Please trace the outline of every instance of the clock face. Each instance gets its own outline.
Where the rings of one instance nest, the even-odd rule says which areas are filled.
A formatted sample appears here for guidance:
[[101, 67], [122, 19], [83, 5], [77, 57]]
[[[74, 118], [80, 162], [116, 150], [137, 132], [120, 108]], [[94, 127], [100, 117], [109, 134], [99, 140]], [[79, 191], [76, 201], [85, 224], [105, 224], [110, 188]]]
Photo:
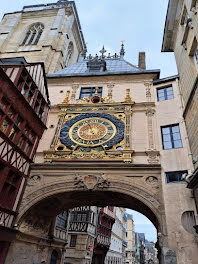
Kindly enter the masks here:
[[93, 148], [99, 146], [107, 150], [111, 148], [118, 143], [124, 139], [124, 130], [125, 126], [123, 122], [119, 119], [114, 116], [109, 114], [97, 113], [90, 113], [85, 114], [81, 114], [65, 122], [62, 127], [60, 131], [60, 142], [70, 149], [75, 149], [78, 145], [87, 148]]
[[108, 141], [114, 136], [116, 132], [116, 128], [114, 124], [110, 121], [104, 118], [93, 117], [89, 117], [79, 121], [72, 126], [69, 132], [70, 137], [72, 141], [73, 141], [79, 145], [86, 146], [97, 146], [103, 144]]

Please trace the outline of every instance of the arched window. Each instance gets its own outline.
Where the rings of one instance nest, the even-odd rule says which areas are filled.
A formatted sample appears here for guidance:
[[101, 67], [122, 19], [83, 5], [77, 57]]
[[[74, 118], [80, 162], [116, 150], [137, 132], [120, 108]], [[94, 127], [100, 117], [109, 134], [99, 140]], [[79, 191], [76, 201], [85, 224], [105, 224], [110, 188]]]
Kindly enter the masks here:
[[193, 234], [197, 233], [196, 232], [194, 226], [196, 225], [196, 221], [194, 211], [187, 211], [183, 213], [181, 218], [182, 222], [182, 224], [185, 230], [190, 233]]
[[51, 255], [50, 264], [57, 264], [58, 256], [58, 254], [56, 250], [53, 250]]
[[72, 56], [73, 52], [74, 49], [73, 44], [71, 41], [68, 46], [67, 54], [66, 57], [65, 62], [65, 66], [68, 66], [70, 60]]
[[28, 31], [27, 32], [25, 37], [22, 43], [22, 45], [36, 45], [38, 42], [40, 38], [44, 28], [44, 25], [40, 23], [36, 23], [32, 25], [31, 25]]

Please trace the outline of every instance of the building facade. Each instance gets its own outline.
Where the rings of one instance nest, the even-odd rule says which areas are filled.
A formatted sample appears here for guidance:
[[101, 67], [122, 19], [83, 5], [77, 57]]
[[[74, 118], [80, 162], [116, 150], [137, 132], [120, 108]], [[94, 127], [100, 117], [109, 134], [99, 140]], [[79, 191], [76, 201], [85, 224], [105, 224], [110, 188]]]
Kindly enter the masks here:
[[[145, 54], [140, 52], [138, 68], [124, 59], [125, 52], [123, 43], [119, 53], [106, 56], [104, 47], [100, 56], [88, 56], [84, 53], [78, 62], [57, 72], [48, 75], [47, 79], [51, 104], [51, 108], [47, 124], [48, 129], [44, 134], [38, 148], [35, 163], [31, 167], [30, 176], [16, 221], [21, 236], [17, 235], [11, 246], [5, 264], [27, 264], [27, 259], [32, 263], [42, 261], [50, 262], [58, 254], [55, 264], [65, 263], [60, 257], [66, 248], [51, 236], [51, 228], [55, 217], [64, 210], [82, 206], [95, 206], [99, 207], [112, 206], [134, 209], [147, 216], [156, 227], [158, 234], [158, 254], [161, 264], [174, 263], [184, 264], [188, 263], [197, 264], [197, 254], [198, 250], [197, 237], [193, 225], [196, 225], [197, 211], [193, 202], [191, 192], [182, 180], [182, 175], [193, 171], [193, 167], [183, 114], [178, 76], [160, 79], [160, 70], [149, 70], [145, 68]], [[59, 62], [54, 61], [57, 66], [50, 68], [50, 64], [46, 62], [48, 74], [60, 69]], [[2, 36], [6, 36], [6, 21], [0, 25], [4, 30]], [[9, 38], [5, 38], [5, 46], [11, 45]], [[18, 49], [18, 43], [12, 43], [14, 49]], [[17, 27], [10, 25], [14, 33]], [[34, 14], [41, 14], [38, 9]], [[39, 33], [43, 27], [38, 27]], [[36, 20], [40, 22], [40, 17]]]
[[[198, 120], [198, 88], [197, 90], [198, 82], [198, 18], [197, 20], [198, 4], [196, 0], [170, 0], [168, 7], [162, 47], [162, 51], [167, 52], [174, 52], [178, 70], [180, 77], [180, 82], [181, 94], [183, 102], [182, 106], [183, 112], [183, 116], [185, 121], [191, 150], [194, 169], [188, 173], [186, 178], [188, 183], [188, 188], [193, 190], [195, 200], [198, 209], [198, 130], [197, 126]], [[195, 230], [198, 230], [197, 226]]]
[[135, 238], [135, 234], [134, 225], [133, 216], [129, 214], [127, 214], [127, 220], [126, 237], [127, 246], [126, 251], [126, 258], [125, 263], [132, 264], [136, 263], [135, 262], [136, 247]]
[[78, 61], [80, 54], [85, 49], [85, 44], [76, 8], [74, 1], [59, 1], [51, 4], [45, 4], [28, 6], [24, 6], [22, 11], [19, 11], [12, 13], [5, 14], [0, 25], [0, 45], [1, 49], [0, 58], [17, 57], [25, 57], [28, 62], [44, 62], [46, 73], [52, 73], [61, 69]]
[[109, 250], [111, 242], [112, 232], [112, 228], [115, 222], [115, 218], [116, 208], [112, 206], [107, 206], [107, 207], [99, 209], [99, 213], [98, 217], [97, 228], [96, 237], [93, 252], [92, 264], [97, 264], [104, 263], [106, 255]]
[[49, 109], [49, 99], [44, 67], [43, 63], [28, 63], [22, 58], [13, 58], [9, 59], [1, 59], [0, 62], [0, 168], [1, 172], [0, 187], [0, 263], [4, 263], [5, 258], [10, 245], [17, 233], [15, 222], [24, 191], [27, 181], [30, 165], [33, 161], [36, 150], [43, 133], [46, 128], [46, 122]]
[[123, 234], [125, 239], [125, 222], [123, 218], [125, 211], [125, 209], [117, 207], [115, 209], [115, 222], [112, 229], [110, 246], [109, 250], [106, 256], [105, 263], [108, 264], [115, 264], [115, 263], [119, 264], [124, 263], [125, 255], [125, 246], [123, 246], [123, 240], [124, 242], [123, 236]]

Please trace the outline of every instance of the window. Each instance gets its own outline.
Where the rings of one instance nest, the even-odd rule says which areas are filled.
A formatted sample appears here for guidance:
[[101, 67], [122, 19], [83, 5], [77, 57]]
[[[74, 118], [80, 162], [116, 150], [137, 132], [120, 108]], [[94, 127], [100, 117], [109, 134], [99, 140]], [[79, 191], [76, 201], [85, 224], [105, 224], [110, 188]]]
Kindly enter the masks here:
[[163, 144], [163, 149], [181, 148], [182, 146], [182, 142], [180, 132], [179, 125], [170, 125], [172, 126], [161, 127], [162, 138]]
[[68, 46], [67, 54], [65, 60], [65, 66], [68, 66], [73, 53], [74, 47], [72, 42], [70, 42]]
[[31, 26], [26, 34], [26, 35], [22, 43], [22, 45], [36, 45], [38, 42], [40, 38], [44, 28], [44, 25], [40, 23], [36, 23]]
[[[84, 87], [86, 88], [81, 88], [80, 95], [79, 99], [85, 98], [83, 97], [89, 98], [95, 94], [95, 87]], [[98, 96], [102, 96], [102, 87], [98, 87]]]
[[76, 246], [77, 236], [78, 235], [71, 235], [70, 243], [70, 247], [75, 247]]
[[172, 85], [170, 86], [158, 89], [157, 90], [157, 95], [158, 101], [162, 101], [172, 99], [174, 98], [173, 89]]
[[175, 183], [183, 181], [184, 181], [186, 180], [182, 179], [182, 175], [186, 173], [188, 173], [187, 170], [183, 171], [169, 172], [166, 172], [166, 175], [167, 183]]
[[194, 51], [193, 58], [195, 65], [198, 71], [198, 45], [196, 45], [196, 47]]
[[64, 212], [58, 215], [56, 221], [56, 226], [61, 228], [65, 229], [67, 224], [67, 211], [64, 211]]
[[192, 234], [196, 234], [196, 232], [194, 228], [194, 227], [196, 224], [195, 216], [194, 211], [187, 211], [183, 213], [181, 218], [182, 222], [182, 224], [185, 230], [190, 233]]
[[58, 259], [58, 254], [56, 250], [53, 250], [52, 254], [51, 255], [50, 264], [56, 264]]

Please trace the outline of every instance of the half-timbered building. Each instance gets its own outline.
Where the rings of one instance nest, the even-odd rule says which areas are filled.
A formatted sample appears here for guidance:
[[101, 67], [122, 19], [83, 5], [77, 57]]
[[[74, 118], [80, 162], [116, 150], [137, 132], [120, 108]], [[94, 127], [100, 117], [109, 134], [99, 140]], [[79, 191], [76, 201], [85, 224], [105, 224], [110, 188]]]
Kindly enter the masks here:
[[[32, 163], [39, 141], [46, 127], [46, 123], [49, 107], [49, 101], [44, 66], [42, 63], [27, 63], [24, 58], [14, 58], [12, 59], [1, 59], [0, 62], [0, 263], [3, 263], [10, 244], [17, 232], [17, 226], [14, 224], [26, 184], [26, 180], [28, 175], [30, 163]], [[34, 181], [34, 177], [30, 180]]]

